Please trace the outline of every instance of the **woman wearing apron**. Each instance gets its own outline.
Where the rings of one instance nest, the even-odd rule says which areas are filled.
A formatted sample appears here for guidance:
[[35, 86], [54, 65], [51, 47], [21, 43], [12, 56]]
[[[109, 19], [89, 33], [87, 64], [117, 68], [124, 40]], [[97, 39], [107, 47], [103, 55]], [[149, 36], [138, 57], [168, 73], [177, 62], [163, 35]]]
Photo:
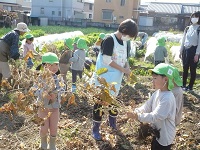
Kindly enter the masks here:
[[[96, 65], [96, 70], [98, 70], [101, 68], [107, 68], [108, 70], [107, 72], [98, 76], [105, 78], [108, 83], [116, 82], [115, 83], [116, 92], [115, 93], [111, 91], [110, 92], [113, 96], [117, 96], [119, 92], [123, 75], [130, 75], [131, 71], [130, 72], [129, 65], [127, 59], [127, 41], [131, 40], [131, 38], [135, 38], [137, 36], [138, 30], [136, 23], [132, 20], [131, 19], [127, 19], [120, 24], [117, 31], [106, 38], [103, 42], [101, 46], [101, 51], [98, 56], [97, 58]], [[101, 140], [101, 136], [99, 132], [99, 128], [101, 123], [103, 113], [101, 113], [99, 108], [103, 106], [97, 103], [94, 105], [93, 112], [93, 126], [92, 131], [94, 139], [99, 140]], [[114, 110], [109, 110], [109, 126], [113, 128], [114, 129], [116, 129], [116, 118], [118, 114], [117, 110], [116, 109]], [[97, 76], [95, 72], [93, 75], [93, 80], [96, 86], [100, 85], [97, 79]]]

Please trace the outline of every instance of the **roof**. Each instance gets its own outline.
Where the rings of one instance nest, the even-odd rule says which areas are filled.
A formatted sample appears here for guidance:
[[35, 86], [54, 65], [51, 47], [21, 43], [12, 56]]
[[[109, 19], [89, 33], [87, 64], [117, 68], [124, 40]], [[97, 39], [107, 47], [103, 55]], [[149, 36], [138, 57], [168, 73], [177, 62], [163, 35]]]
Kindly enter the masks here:
[[13, 5], [19, 5], [21, 4], [14, 3], [2, 2], [0, 2], [0, 3], [4, 4]]
[[188, 6], [190, 5], [186, 6], [183, 5], [184, 11], [184, 13], [192, 13], [196, 11], [200, 11], [200, 5], [194, 5], [196, 6], [192, 5], [194, 6]]
[[177, 3], [166, 3], [156, 2], [153, 2], [149, 3], [149, 4], [147, 8], [148, 11], [155, 11], [157, 13], [161, 13], [178, 14], [190, 14], [196, 11], [200, 11], [200, 4], [189, 4], [183, 3], [185, 4]]

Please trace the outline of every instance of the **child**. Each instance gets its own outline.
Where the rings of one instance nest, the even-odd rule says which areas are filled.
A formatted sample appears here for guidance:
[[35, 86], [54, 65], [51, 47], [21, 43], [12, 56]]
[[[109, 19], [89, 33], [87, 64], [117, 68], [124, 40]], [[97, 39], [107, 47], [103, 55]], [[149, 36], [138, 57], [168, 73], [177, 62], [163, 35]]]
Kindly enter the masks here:
[[70, 65], [69, 60], [72, 56], [73, 44], [73, 40], [70, 38], [69, 38], [65, 40], [65, 46], [66, 50], [63, 51], [60, 58], [59, 62], [60, 72], [63, 77], [63, 78], [65, 82], [66, 83], [67, 83], [67, 79], [66, 78], [67, 73], [69, 70]]
[[[137, 25], [134, 21], [130, 19], [127, 19], [120, 23], [120, 24], [117, 31], [113, 33], [105, 39], [103, 43], [102, 44], [100, 53], [97, 58], [95, 71], [96, 69], [96, 71], [102, 68], [107, 68], [108, 70], [107, 72], [99, 76], [104, 78], [108, 83], [116, 82], [115, 86], [116, 90], [116, 93], [115, 93], [111, 91], [110, 92], [115, 98], [118, 94], [121, 86], [122, 79], [124, 74], [128, 76], [129, 76], [131, 72], [129, 66], [127, 59], [128, 55], [127, 42], [131, 39], [136, 37], [137, 35], [138, 30]], [[101, 140], [101, 136], [99, 132], [100, 127], [102, 119], [102, 112], [101, 114], [102, 105], [96, 102], [93, 108], [93, 120], [92, 135], [95, 140]], [[118, 111], [115, 109], [111, 110], [109, 110], [109, 116], [108, 118], [110, 127], [116, 130], [117, 128], [116, 123], [116, 119], [118, 115]], [[95, 84], [95, 86], [99, 86], [100, 85], [97, 79], [97, 74], [95, 73], [94, 72], [92, 80], [94, 80]]]
[[73, 48], [74, 46], [73, 53], [77, 48], [78, 50], [77, 46], [77, 43], [80, 38], [81, 37], [75, 37], [74, 42]]
[[101, 44], [103, 40], [104, 40], [106, 35], [104, 34], [106, 33], [100, 33], [98, 38], [94, 45], [94, 49], [93, 49], [96, 55], [96, 59], [97, 57], [99, 52], [101, 48]]
[[127, 114], [128, 118], [132, 118], [133, 119], [141, 121], [139, 122], [149, 123], [158, 130], [159, 130], [160, 134], [160, 138], [153, 137], [153, 139], [151, 145], [151, 150], [170, 150], [171, 146], [172, 143], [175, 137], [176, 131], [175, 121], [176, 109], [176, 103], [175, 98], [172, 92], [171, 91], [174, 85], [173, 82], [173, 70], [168, 64], [162, 63], [158, 64], [155, 68], [150, 70], [152, 72], [153, 82], [153, 86], [156, 90], [148, 101], [147, 101], [140, 107], [135, 109], [134, 113], [130, 112]]
[[154, 62], [155, 66], [160, 63], [164, 63], [165, 61], [166, 56], [167, 58], [167, 49], [165, 47], [165, 43], [166, 39], [163, 37], [159, 38], [158, 41], [157, 45], [158, 45], [155, 50], [154, 55]]
[[88, 48], [85, 40], [81, 38], [77, 41], [77, 48], [73, 54], [73, 57], [68, 61], [72, 63], [71, 67], [72, 71], [72, 92], [76, 92], [76, 88], [77, 74], [81, 80], [82, 76], [84, 65], [86, 55], [85, 50], [89, 49]]
[[139, 50], [144, 49], [144, 45], [146, 44], [148, 38], [148, 34], [144, 32], [138, 32], [138, 37], [140, 37], [141, 45], [139, 48]]
[[174, 67], [171, 68], [173, 68], [173, 72], [174, 88], [173, 87], [172, 91], [175, 97], [176, 103], [176, 111], [175, 124], [176, 126], [180, 124], [182, 115], [183, 105], [183, 94], [182, 85], [183, 83], [179, 73], [178, 69]]
[[[58, 66], [59, 61], [57, 56], [55, 53], [47, 52], [49, 53], [45, 53], [42, 57], [42, 62], [44, 65], [44, 69], [48, 70], [52, 73], [52, 77], [51, 79], [55, 81], [55, 85], [53, 87], [52, 91], [48, 91], [47, 95], [43, 97], [43, 94], [44, 96], [46, 90], [49, 90], [49, 88], [52, 84], [52, 82], [48, 79], [40, 79], [42, 80], [37, 83], [45, 85], [41, 88], [40, 89], [41, 86], [36, 85], [38, 88], [35, 94], [38, 98], [37, 99], [37, 104], [43, 103], [43, 107], [40, 106], [38, 112], [38, 117], [43, 118], [47, 117], [47, 120], [45, 120], [44, 125], [41, 125], [40, 132], [41, 142], [41, 146], [40, 144], [41, 149], [47, 149], [47, 139], [48, 129], [50, 132], [50, 138], [49, 149], [52, 150], [56, 150], [56, 146], [55, 144], [57, 132], [57, 127], [59, 119], [59, 111], [61, 98], [61, 94], [65, 91], [65, 87], [61, 87], [60, 85], [64, 85], [64, 81], [63, 80], [58, 78], [58, 77], [55, 73], [58, 71], [59, 65]], [[52, 114], [48, 117], [46, 116], [50, 113]]]
[[37, 54], [39, 53], [35, 50], [33, 42], [34, 38], [35, 37], [31, 34], [26, 34], [25, 39], [26, 37], [26, 41], [24, 45], [23, 43], [23, 56], [25, 61], [27, 61], [27, 68], [31, 69], [32, 68], [34, 64], [32, 58], [33, 60], [33, 53]]

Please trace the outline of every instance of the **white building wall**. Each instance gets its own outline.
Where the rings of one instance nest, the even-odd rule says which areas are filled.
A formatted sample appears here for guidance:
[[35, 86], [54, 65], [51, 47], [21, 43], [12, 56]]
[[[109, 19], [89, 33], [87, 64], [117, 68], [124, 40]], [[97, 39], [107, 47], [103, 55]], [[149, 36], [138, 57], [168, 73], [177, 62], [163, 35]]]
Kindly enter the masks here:
[[63, 5], [62, 9], [63, 7], [62, 11], [63, 15], [63, 20], [67, 20], [70, 19], [73, 14], [72, 11], [72, 0], [63, 0], [63, 2], [62, 0]]
[[[60, 11], [62, 12], [61, 6], [62, 6], [61, 0], [54, 0], [51, 2], [48, 0], [33, 0], [32, 3], [31, 17], [61, 17], [59, 16], [58, 16], [58, 12]], [[44, 8], [44, 14], [41, 14], [41, 9]], [[52, 11], [55, 11], [55, 15], [52, 15]]]
[[[93, 19], [94, 3], [93, 5], [92, 3], [92, 10], [88, 9], [90, 8], [90, 3], [85, 3], [84, 6], [84, 10], [85, 18], [84, 19]], [[90, 18], [90, 13], [92, 17]]]
[[84, 11], [84, 3], [80, 2], [77, 2], [77, 0], [74, 0], [72, 3], [72, 15], [73, 13], [72, 18], [73, 20], [77, 18], [79, 19], [83, 19], [84, 17], [83, 13]]
[[[86, 15], [84, 13], [84, 3], [80, 2], [77, 2], [77, 0], [32, 0], [32, 4], [31, 17], [42, 17], [42, 18], [46, 17], [50, 19], [57, 20], [69, 20], [67, 19], [73, 20], [77, 17], [82, 18], [82, 19], [86, 18]], [[41, 14], [41, 9], [44, 8], [44, 14]], [[74, 15], [78, 13], [76, 12], [83, 14], [81, 15]], [[61, 11], [61, 15], [60, 16], [58, 15], [59, 11]], [[54, 13], [56, 14], [52, 15], [52, 11], [56, 12]], [[53, 2], [50, 2], [51, 1]]]

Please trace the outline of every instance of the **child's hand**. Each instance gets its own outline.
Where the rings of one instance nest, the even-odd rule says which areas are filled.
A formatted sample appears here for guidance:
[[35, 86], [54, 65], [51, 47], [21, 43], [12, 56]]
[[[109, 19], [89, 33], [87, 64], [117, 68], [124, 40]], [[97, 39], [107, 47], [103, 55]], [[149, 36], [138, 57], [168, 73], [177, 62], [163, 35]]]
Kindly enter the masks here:
[[123, 74], [124, 73], [128, 76], [130, 76], [131, 72], [132, 71], [128, 68], [124, 68], [123, 70]]
[[45, 94], [44, 98], [48, 100], [49, 100], [49, 104], [50, 104], [56, 101], [57, 94], [52, 92], [48, 92], [50, 93]]
[[194, 59], [194, 63], [198, 62], [199, 58], [199, 55], [197, 54], [195, 54]]
[[127, 115], [127, 117], [133, 119], [134, 120], [138, 120], [138, 115], [136, 113], [128, 112]]

